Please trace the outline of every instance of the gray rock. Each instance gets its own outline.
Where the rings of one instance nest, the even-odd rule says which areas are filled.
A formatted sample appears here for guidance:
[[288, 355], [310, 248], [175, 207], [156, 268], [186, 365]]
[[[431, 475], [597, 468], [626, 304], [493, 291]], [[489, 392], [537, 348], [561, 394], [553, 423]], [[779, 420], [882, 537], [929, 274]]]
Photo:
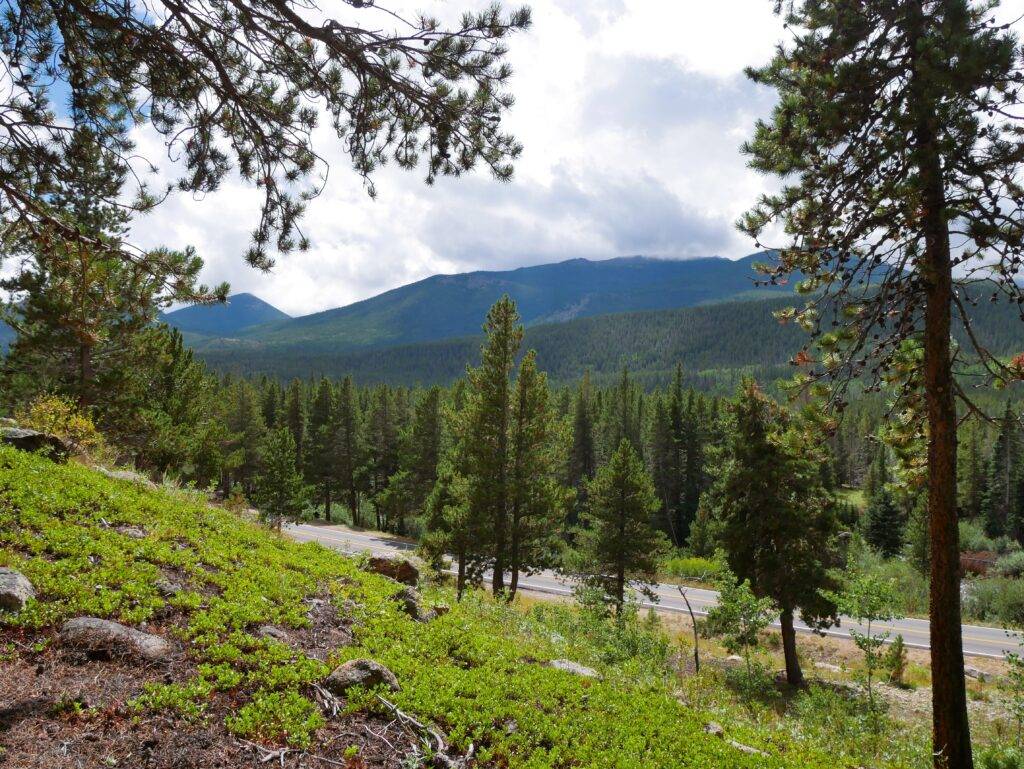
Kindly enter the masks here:
[[356, 659], [345, 663], [334, 670], [324, 681], [324, 687], [333, 694], [340, 696], [344, 695], [349, 688], [356, 686], [371, 687], [383, 684], [392, 691], [399, 691], [400, 687], [394, 674], [387, 668], [374, 660], [366, 659]]
[[705, 733], [716, 737], [723, 738], [725, 733], [723, 727], [719, 724], [715, 722], [709, 722], [702, 728]]
[[763, 751], [748, 745], [743, 744], [731, 739], [727, 740], [729, 745], [741, 752], [752, 755], [767, 756], [768, 754]]
[[264, 625], [258, 629], [257, 634], [262, 637], [276, 640], [285, 643], [289, 642], [289, 635], [283, 630], [274, 626], [268, 625]]
[[63, 645], [91, 653], [98, 653], [114, 657], [128, 657], [151, 663], [166, 662], [173, 651], [173, 645], [163, 637], [143, 632], [114, 622], [93, 617], [79, 617], [66, 621], [59, 632]]
[[159, 485], [144, 475], [131, 470], [121, 469], [112, 469], [101, 467], [95, 467], [97, 471], [109, 478], [142, 486], [151, 489], [158, 489]]
[[987, 673], [973, 666], [965, 666], [964, 671], [966, 677], [977, 680], [984, 683], [990, 677]]
[[601, 677], [597, 671], [591, 668], [569, 660], [563, 659], [556, 659], [547, 663], [548, 667], [554, 668], [560, 670], [582, 677], [600, 679]]
[[823, 662], [817, 661], [813, 663], [815, 668], [821, 670], [833, 673], [841, 673], [843, 669], [839, 666], [834, 664]]
[[428, 618], [423, 612], [421, 608], [421, 596], [415, 588], [407, 586], [394, 596], [395, 600], [399, 602], [401, 610], [415, 620], [424, 620]]
[[405, 558], [374, 556], [367, 561], [367, 570], [385, 576], [407, 585], [415, 587], [419, 579], [419, 570], [412, 562]]
[[34, 598], [36, 594], [33, 585], [21, 572], [8, 568], [0, 568], [0, 609], [13, 612], [22, 610], [28, 600]]
[[155, 584], [156, 590], [163, 598], [167, 599], [172, 598], [181, 593], [184, 589], [181, 585], [168, 579], [157, 579]]
[[70, 453], [70, 449], [61, 439], [56, 436], [29, 429], [14, 427], [0, 427], [0, 442], [11, 446], [19, 450], [31, 452], [41, 451], [54, 461], [62, 462], [66, 461]]
[[116, 531], [123, 535], [133, 539], [145, 539], [148, 535], [147, 531], [143, 528], [139, 526], [126, 526], [117, 526]]

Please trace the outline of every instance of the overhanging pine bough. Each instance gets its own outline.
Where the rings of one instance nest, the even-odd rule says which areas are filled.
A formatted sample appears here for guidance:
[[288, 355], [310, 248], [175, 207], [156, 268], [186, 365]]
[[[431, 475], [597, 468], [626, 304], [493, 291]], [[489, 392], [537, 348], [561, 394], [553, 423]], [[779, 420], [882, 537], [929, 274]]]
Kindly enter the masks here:
[[[149, 123], [164, 137], [170, 156], [182, 166], [179, 189], [200, 194], [215, 190], [232, 167], [263, 192], [261, 215], [246, 258], [255, 268], [268, 269], [273, 263], [271, 251], [285, 252], [308, 244], [297, 223], [307, 202], [321, 191], [328, 169], [310, 140], [320, 114], [326, 111], [357, 172], [368, 182], [373, 171], [390, 158], [406, 169], [423, 163], [428, 183], [440, 175], [459, 175], [482, 163], [499, 179], [508, 179], [521, 148], [512, 136], [500, 130], [500, 119], [513, 100], [504, 88], [511, 73], [503, 40], [531, 23], [527, 8], [503, 14], [497, 6], [464, 17], [451, 29], [426, 16], [407, 20], [369, 1], [346, 0], [348, 20], [327, 18], [316, 4], [281, 0], [0, 0], [0, 49], [5, 60], [5, 86], [0, 103], [0, 220], [34, 231], [38, 237], [88, 238], [47, 203], [49, 187], [64, 174], [65, 150], [73, 128], [55, 114], [55, 102], [69, 89], [88, 88], [88, 99], [79, 99], [80, 119], [94, 128], [103, 151], [120, 158], [127, 148], [110, 127], [111, 117], [123, 111], [135, 125]], [[155, 198], [138, 179], [137, 210], [151, 208]], [[121, 255], [130, 260], [135, 252], [126, 246]]]
[[[769, 122], [760, 122], [745, 149], [755, 169], [782, 177], [781, 191], [764, 197], [740, 222], [741, 229], [759, 240], [778, 222], [789, 236], [776, 263], [765, 268], [771, 282], [802, 273], [798, 289], [810, 297], [804, 309], [783, 315], [811, 330], [814, 341], [795, 357], [800, 386], [826, 394], [841, 411], [849, 381], [863, 375], [872, 390], [892, 371], [906, 370], [908, 345], [921, 348], [920, 360], [905, 377], [898, 405], [917, 417], [909, 427], [928, 436], [928, 487], [931, 551], [931, 635], [936, 766], [971, 767], [961, 644], [955, 487], [957, 396], [971, 415], [984, 416], [961, 383], [1002, 384], [1021, 375], [1020, 367], [992, 356], [972, 327], [970, 308], [979, 296], [1024, 303], [1015, 279], [1024, 250], [1024, 192], [1018, 180], [1024, 149], [1021, 102], [1021, 53], [1014, 33], [992, 21], [996, 3], [959, 0], [811, 0], [776, 4], [793, 36], [767, 66], [749, 72], [754, 81], [776, 88], [781, 98]], [[951, 317], [954, 311], [970, 343], [953, 350], [950, 341]]]

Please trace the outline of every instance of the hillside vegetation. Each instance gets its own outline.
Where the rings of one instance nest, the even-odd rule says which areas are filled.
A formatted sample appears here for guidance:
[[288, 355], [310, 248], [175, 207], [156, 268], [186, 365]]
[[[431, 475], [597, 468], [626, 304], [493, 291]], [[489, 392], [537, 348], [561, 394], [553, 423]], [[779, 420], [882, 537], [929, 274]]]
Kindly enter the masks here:
[[[0, 564], [23, 571], [39, 593], [21, 613], [3, 616], [0, 694], [5, 766], [117, 766], [250, 765], [256, 755], [287, 747], [282, 761], [301, 763], [314, 754], [350, 767], [395, 765], [422, 749], [418, 737], [393, 726], [389, 738], [376, 738], [396, 719], [383, 701], [364, 691], [352, 692], [335, 716], [317, 696], [316, 686], [339, 662], [368, 656], [395, 672], [402, 690], [386, 696], [403, 712], [443, 730], [455, 754], [474, 752], [478, 766], [537, 767], [758, 767], [837, 766], [836, 760], [790, 730], [757, 728], [741, 720], [726, 722], [728, 735], [769, 755], [752, 754], [704, 731], [707, 720], [729, 718], [728, 711], [707, 712], [684, 701], [669, 671], [667, 646], [656, 632], [588, 625], [553, 607], [526, 612], [470, 598], [430, 622], [415, 622], [401, 611], [397, 583], [360, 569], [358, 562], [313, 545], [292, 543], [188, 494], [151, 489], [75, 465], [60, 466], [38, 457], [0, 447]], [[54, 631], [64, 620], [83, 615], [110, 618], [170, 639], [176, 650], [166, 664], [146, 666], [82, 655], [62, 646]], [[544, 664], [562, 656], [599, 669], [602, 679], [583, 678]], [[261, 636], [256, 629], [269, 624], [281, 631], [278, 637]], [[173, 596], [159, 588], [169, 580], [182, 586]], [[448, 592], [434, 589], [427, 598], [447, 602]]]
[[[798, 303], [800, 298], [788, 295], [665, 310], [612, 314], [526, 327], [523, 348], [536, 350], [538, 364], [555, 384], [572, 383], [589, 370], [596, 383], [608, 383], [619, 376], [624, 366], [647, 387], [667, 385], [677, 364], [683, 365], [688, 387], [731, 393], [744, 373], [766, 383], [792, 372], [787, 363], [808, 337], [796, 324], [781, 325], [772, 313]], [[350, 376], [364, 384], [385, 382], [392, 385], [449, 384], [463, 375], [467, 365], [478, 364], [481, 335], [414, 344], [346, 352], [325, 344], [294, 343], [269, 346], [248, 343], [221, 347], [199, 347], [198, 354], [215, 369], [242, 374], [265, 374], [279, 379]], [[1009, 305], [982, 303], [975, 308], [975, 331], [997, 355], [1012, 355], [1024, 348], [1024, 331], [1017, 309]]]
[[[299, 346], [308, 351], [339, 352], [428, 341], [475, 334], [487, 309], [505, 293], [516, 302], [526, 325], [561, 322], [577, 318], [631, 311], [677, 308], [734, 298], [756, 289], [754, 263], [767, 257], [755, 255], [737, 261], [718, 257], [680, 260], [633, 257], [596, 261], [578, 259], [505, 271], [481, 271], [452, 275], [437, 275], [350, 305], [248, 329], [242, 335], [244, 342], [273, 348]], [[785, 287], [760, 289], [767, 293], [783, 292]], [[206, 343], [215, 347], [220, 343], [213, 341]]]

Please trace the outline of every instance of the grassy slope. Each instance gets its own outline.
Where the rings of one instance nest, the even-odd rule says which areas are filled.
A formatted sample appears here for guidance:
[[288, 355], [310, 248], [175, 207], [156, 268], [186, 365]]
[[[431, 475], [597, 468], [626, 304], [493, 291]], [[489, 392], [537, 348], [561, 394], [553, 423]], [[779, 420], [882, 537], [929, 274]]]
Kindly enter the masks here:
[[[836, 763], [784, 729], [759, 730], [751, 726], [728, 726], [731, 737], [765, 749], [772, 757], [750, 756], [701, 731], [709, 715], [680, 704], [666, 671], [627, 653], [612, 661], [585, 636], [571, 634], [575, 622], [560, 608], [522, 613], [481, 599], [468, 600], [429, 624], [414, 623], [397, 609], [395, 584], [360, 570], [356, 562], [315, 545], [292, 543], [183, 493], [153, 491], [74, 465], [62, 466], [0, 446], [0, 564], [19, 568], [35, 583], [40, 595], [22, 614], [4, 617], [7, 656], [0, 656], [0, 673], [22, 656], [47, 653], [55, 625], [74, 615], [100, 615], [174, 636], [187, 651], [191, 673], [185, 678], [148, 684], [141, 696], [116, 706], [144, 717], [158, 710], [173, 718], [177, 730], [187, 729], [216, 712], [224, 734], [315, 749], [326, 719], [310, 698], [310, 686], [343, 659], [371, 656], [393, 668], [404, 688], [392, 698], [404, 710], [443, 728], [461, 750], [474, 743], [484, 764], [514, 767], [701, 767], [832, 766]], [[328, 594], [352, 625], [356, 643], [333, 651], [327, 665], [276, 641], [255, 637], [253, 629], [267, 623], [297, 630], [309, 623], [305, 598]], [[606, 678], [596, 682], [543, 666], [539, 661], [566, 656], [599, 667]], [[188, 581], [190, 588], [165, 604], [153, 583], [168, 572]], [[367, 693], [349, 700], [351, 712], [375, 708]], [[149, 535], [137, 540], [117, 530], [127, 525], [144, 527]], [[217, 706], [230, 701], [230, 712]]]

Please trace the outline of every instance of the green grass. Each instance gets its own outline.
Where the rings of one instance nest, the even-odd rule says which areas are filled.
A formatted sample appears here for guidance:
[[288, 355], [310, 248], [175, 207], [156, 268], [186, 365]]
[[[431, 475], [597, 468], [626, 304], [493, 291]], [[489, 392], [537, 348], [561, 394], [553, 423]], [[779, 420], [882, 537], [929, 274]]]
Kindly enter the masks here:
[[[228, 698], [235, 708], [223, 723], [225, 734], [301, 748], [314, 745], [325, 719], [311, 695], [311, 686], [342, 660], [369, 656], [393, 669], [403, 688], [391, 696], [397, 707], [443, 729], [458, 750], [474, 745], [481, 765], [538, 769], [542, 767], [826, 767], [863, 765], [916, 766], [925, 742], [905, 739], [892, 742], [891, 752], [877, 757], [853, 737], [830, 742], [822, 736], [840, 732], [830, 725], [769, 717], [777, 703], [758, 711], [735, 701], [726, 678], [715, 671], [683, 679], [671, 671], [677, 649], [654, 624], [633, 622], [618, 626], [594, 614], [559, 605], [538, 605], [524, 612], [476, 593], [459, 604], [444, 590], [426, 596], [452, 604], [452, 611], [429, 623], [415, 623], [398, 609], [397, 584], [359, 569], [359, 563], [317, 545], [292, 543], [186, 493], [152, 490], [108, 478], [79, 465], [60, 466], [0, 446], [0, 563], [22, 570], [38, 588], [40, 597], [19, 614], [0, 618], [40, 639], [66, 618], [89, 613], [131, 624], [154, 620], [165, 605], [154, 583], [168, 568], [187, 579], [191, 587], [171, 600], [180, 611], [174, 632], [194, 663], [194, 677], [152, 685], [133, 704], [139, 715], [161, 710], [187, 723], [208, 717], [218, 697]], [[278, 641], [257, 637], [254, 630], [264, 623], [299, 629], [308, 623], [306, 598], [329, 595], [340, 611], [352, 617], [356, 644], [334, 651], [326, 665]], [[601, 680], [581, 678], [543, 664], [554, 658], [569, 658], [600, 670]], [[765, 751], [769, 757], [747, 754], [702, 730], [711, 719], [725, 725], [728, 737]], [[382, 709], [370, 692], [356, 692], [347, 702], [348, 711]], [[145, 526], [149, 536], [137, 540], [117, 531], [121, 525]]]

